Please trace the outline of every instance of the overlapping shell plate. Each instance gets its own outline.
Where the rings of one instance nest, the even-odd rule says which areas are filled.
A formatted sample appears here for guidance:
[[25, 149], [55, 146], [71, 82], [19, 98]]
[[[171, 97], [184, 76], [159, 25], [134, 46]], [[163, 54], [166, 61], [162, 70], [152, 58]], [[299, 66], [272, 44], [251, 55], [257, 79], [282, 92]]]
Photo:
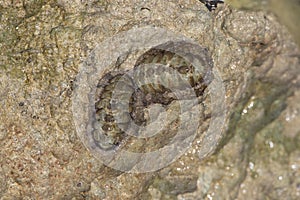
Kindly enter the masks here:
[[[94, 123], [93, 137], [96, 143], [99, 148], [108, 150], [126, 146], [129, 141], [135, 140], [135, 146], [144, 146], [143, 151], [148, 151], [153, 150], [150, 146], [159, 148], [166, 144], [175, 135], [181, 121], [182, 113], [180, 113], [180, 102], [184, 101], [188, 104], [191, 99], [197, 99], [197, 105], [190, 105], [190, 108], [200, 109], [199, 107], [201, 99], [205, 90], [212, 79], [211, 66], [211, 61], [206, 50], [202, 48], [201, 56], [197, 58], [193, 58], [189, 53], [189, 48], [193, 48], [192, 44], [184, 43], [168, 43], [161, 46], [154, 47], [142, 54], [137, 60], [131, 70], [116, 70], [108, 72], [101, 77], [98, 83], [95, 98], [96, 121]], [[182, 49], [177, 54], [172, 52], [172, 48], [178, 48]], [[159, 140], [161, 144], [152, 145], [149, 143]], [[198, 66], [193, 64], [194, 61], [200, 62], [200, 66], [204, 66], [203, 68]], [[139, 142], [136, 141], [138, 137]]]

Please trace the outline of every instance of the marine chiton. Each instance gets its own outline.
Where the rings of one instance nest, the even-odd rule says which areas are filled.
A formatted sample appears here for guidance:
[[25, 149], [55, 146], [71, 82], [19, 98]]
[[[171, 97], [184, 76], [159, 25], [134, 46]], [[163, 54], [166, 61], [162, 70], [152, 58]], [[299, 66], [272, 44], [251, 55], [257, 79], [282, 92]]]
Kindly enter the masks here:
[[[170, 164], [187, 150], [198, 133], [201, 114], [203, 94], [215, 79], [213, 72], [213, 63], [208, 50], [182, 36], [175, 35], [165, 30], [148, 27], [127, 32], [105, 42], [93, 51], [85, 63], [77, 78], [73, 101], [73, 112], [78, 135], [85, 145], [93, 154], [107, 165], [116, 169], [126, 171], [133, 170], [142, 172], [156, 170]], [[113, 43], [120, 46], [118, 53], [115, 49], [108, 49], [104, 52], [99, 50], [105, 45], [109, 46]], [[132, 66], [124, 64], [131, 54], [136, 56]], [[215, 147], [205, 148], [204, 154], [210, 153]], [[203, 141], [209, 142], [204, 135]], [[219, 136], [215, 142], [210, 145], [217, 143]]]

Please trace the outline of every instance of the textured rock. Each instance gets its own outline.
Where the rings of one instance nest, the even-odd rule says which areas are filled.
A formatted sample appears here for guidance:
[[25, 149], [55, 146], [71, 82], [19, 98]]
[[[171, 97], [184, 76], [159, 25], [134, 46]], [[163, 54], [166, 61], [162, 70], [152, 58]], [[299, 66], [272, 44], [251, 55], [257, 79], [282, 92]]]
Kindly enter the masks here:
[[[299, 146], [300, 142], [299, 121], [300, 117], [299, 98], [300, 77], [299, 50], [286, 30], [276, 20], [274, 15], [261, 11], [238, 11], [225, 5], [219, 5], [215, 12], [210, 12], [199, 1], [146, 1], [130, 0], [109, 2], [107, 1], [73, 1], [63, 0], [14, 2], [3, 0], [0, 4], [0, 140], [0, 196], [4, 199], [85, 199], [261, 199], [298, 199], [300, 195], [299, 181]], [[220, 72], [226, 91], [226, 103], [228, 116], [225, 121], [224, 137], [215, 154], [203, 160], [198, 160], [199, 138], [195, 140], [188, 152], [166, 168], [152, 173], [138, 174], [122, 173], [106, 167], [88, 152], [77, 136], [73, 120], [72, 105], [73, 83], [80, 65], [98, 43], [119, 32], [151, 24], [189, 37], [208, 48], [214, 60], [214, 67]], [[207, 122], [203, 124], [203, 132], [209, 124]]]

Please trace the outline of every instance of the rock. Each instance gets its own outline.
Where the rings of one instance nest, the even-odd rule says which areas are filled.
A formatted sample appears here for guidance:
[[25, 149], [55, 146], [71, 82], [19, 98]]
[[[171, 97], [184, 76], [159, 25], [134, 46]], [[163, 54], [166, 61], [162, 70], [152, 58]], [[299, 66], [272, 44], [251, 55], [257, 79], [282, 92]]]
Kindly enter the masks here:
[[[43, 199], [91, 199], [95, 198], [108, 199], [195, 199], [203, 198], [228, 199], [297, 199], [299, 195], [299, 180], [294, 178], [298, 175], [299, 149], [299, 82], [300, 52], [292, 37], [271, 13], [263, 11], [246, 11], [233, 9], [226, 4], [219, 4], [215, 11], [209, 12], [205, 6], [197, 1], [142, 1], [130, 0], [109, 2], [105, 0], [95, 1], [73, 1], [63, 0], [38, 3], [29, 1], [14, 5], [8, 0], [0, 2], [0, 58], [0, 145], [0, 196], [6, 199], [26, 198]], [[190, 38], [207, 49], [213, 60], [213, 69], [219, 72], [225, 91], [226, 117], [222, 128], [223, 134], [218, 138], [209, 138], [213, 145], [214, 154], [204, 154], [199, 159], [199, 153], [203, 148], [201, 135], [207, 131], [211, 120], [211, 108], [209, 90], [203, 97], [203, 122], [195, 139], [188, 150], [171, 164], [158, 171], [146, 173], [125, 173], [106, 167], [86, 149], [76, 132], [72, 109], [72, 97], [80, 64], [84, 63], [94, 49], [100, 42], [121, 32], [146, 25], [163, 28]], [[128, 59], [126, 55], [121, 61]]]

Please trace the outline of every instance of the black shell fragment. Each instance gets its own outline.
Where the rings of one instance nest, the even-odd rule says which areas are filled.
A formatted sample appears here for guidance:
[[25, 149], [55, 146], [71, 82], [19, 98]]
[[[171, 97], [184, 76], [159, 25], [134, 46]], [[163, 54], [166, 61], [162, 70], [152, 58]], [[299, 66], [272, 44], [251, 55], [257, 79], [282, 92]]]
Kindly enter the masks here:
[[205, 5], [209, 11], [215, 10], [216, 9], [218, 4], [223, 3], [225, 2], [222, 0], [200, 0], [200, 3], [201, 1], [204, 5], [205, 3]]

